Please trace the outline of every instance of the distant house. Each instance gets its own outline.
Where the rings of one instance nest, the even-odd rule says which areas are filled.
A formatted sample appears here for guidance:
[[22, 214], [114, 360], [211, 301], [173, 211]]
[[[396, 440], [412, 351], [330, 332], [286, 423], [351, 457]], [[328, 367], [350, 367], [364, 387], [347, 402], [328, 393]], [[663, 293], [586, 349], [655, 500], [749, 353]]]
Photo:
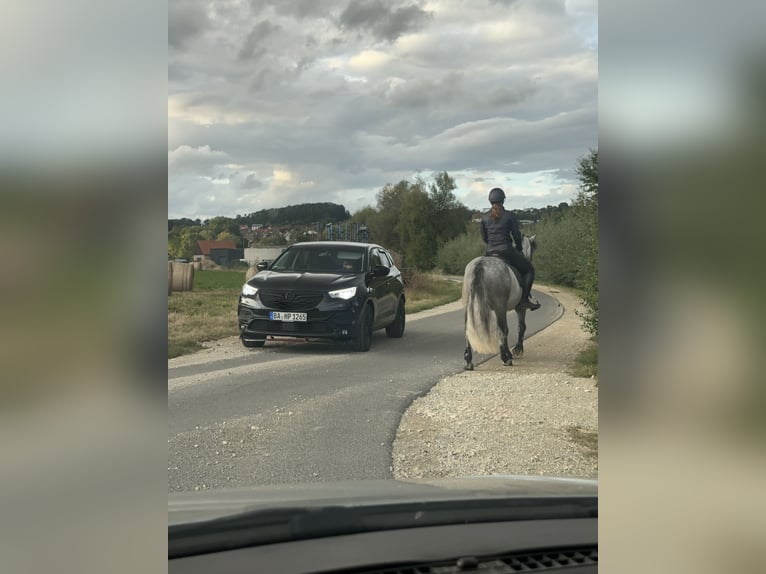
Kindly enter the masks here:
[[244, 254], [244, 250], [236, 247], [236, 242], [232, 240], [198, 240], [194, 255], [194, 260], [203, 260], [210, 259], [219, 265], [226, 266], [243, 258]]
[[221, 266], [227, 267], [233, 263], [238, 262], [244, 258], [244, 249], [238, 248], [231, 249], [227, 248], [214, 248], [216, 247], [210, 249], [210, 259]]
[[254, 266], [261, 261], [272, 261], [280, 254], [284, 251], [285, 247], [257, 247], [253, 248], [244, 248], [244, 258], [250, 266]]

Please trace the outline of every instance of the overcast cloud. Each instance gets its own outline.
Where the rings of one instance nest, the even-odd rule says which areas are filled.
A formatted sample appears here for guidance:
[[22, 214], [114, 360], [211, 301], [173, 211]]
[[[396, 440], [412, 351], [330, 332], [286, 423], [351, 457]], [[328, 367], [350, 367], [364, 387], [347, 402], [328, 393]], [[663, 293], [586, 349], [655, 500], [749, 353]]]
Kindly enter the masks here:
[[305, 202], [330, 201], [344, 204], [351, 212], [375, 203], [375, 195], [385, 183], [446, 170], [457, 180], [457, 197], [471, 208], [485, 207], [487, 190], [497, 185], [506, 188], [510, 207], [539, 207], [571, 200], [576, 193], [575, 161], [597, 145], [597, 2], [589, 0], [471, 0], [407, 0], [317, 1], [301, 0], [231, 1], [169, 0], [169, 94], [168, 109], [169, 217], [210, 218]]

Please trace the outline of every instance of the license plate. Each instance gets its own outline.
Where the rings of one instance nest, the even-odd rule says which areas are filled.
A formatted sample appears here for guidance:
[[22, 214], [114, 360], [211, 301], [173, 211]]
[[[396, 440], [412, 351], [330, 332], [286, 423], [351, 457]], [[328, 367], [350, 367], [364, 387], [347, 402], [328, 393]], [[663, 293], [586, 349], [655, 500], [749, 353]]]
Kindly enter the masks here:
[[289, 312], [270, 312], [269, 315], [270, 320], [274, 320], [294, 322], [294, 321], [301, 322], [307, 322], [307, 313]]

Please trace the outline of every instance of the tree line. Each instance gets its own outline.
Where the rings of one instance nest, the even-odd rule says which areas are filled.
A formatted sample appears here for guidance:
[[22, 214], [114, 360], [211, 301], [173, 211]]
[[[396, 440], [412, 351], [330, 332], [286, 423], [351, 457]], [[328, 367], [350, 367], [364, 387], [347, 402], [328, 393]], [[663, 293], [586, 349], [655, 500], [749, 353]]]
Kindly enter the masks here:
[[272, 225], [309, 225], [317, 223], [339, 223], [347, 220], [352, 216], [343, 205], [327, 202], [320, 202], [318, 203], [307, 203], [269, 209], [264, 209], [245, 215], [237, 215], [234, 219], [235, 223], [251, 226], [255, 224]]

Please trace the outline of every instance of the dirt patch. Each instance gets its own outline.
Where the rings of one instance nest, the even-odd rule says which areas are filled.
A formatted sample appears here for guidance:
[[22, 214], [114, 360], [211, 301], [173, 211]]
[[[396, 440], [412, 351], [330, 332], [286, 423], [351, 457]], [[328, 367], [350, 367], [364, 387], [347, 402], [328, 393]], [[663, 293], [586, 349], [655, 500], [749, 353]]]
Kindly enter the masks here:
[[465, 372], [443, 379], [427, 395], [416, 400], [402, 417], [393, 448], [393, 465], [395, 478], [433, 478], [497, 474], [529, 474], [596, 478], [598, 473], [598, 392], [596, 379], [573, 377], [569, 372], [579, 353], [591, 343], [574, 310], [582, 307], [574, 294], [544, 287], [537, 287], [558, 299], [564, 310], [562, 317], [551, 326], [525, 341], [525, 358], [514, 360], [514, 365], [506, 368], [497, 356], [477, 367], [475, 371]]

